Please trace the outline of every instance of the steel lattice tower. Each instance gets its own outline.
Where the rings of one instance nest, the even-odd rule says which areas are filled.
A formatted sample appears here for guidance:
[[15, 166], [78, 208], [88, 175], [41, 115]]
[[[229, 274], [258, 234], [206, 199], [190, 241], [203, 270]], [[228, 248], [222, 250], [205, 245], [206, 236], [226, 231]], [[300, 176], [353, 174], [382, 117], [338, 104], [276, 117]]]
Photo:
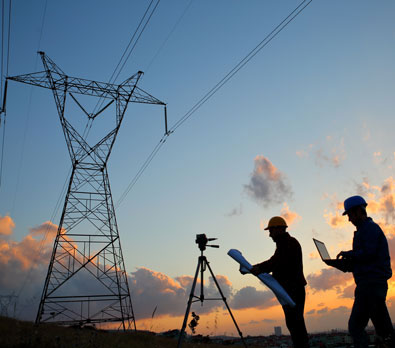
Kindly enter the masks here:
[[[137, 73], [119, 85], [99, 82], [67, 76], [44, 52], [40, 52], [45, 71], [11, 77], [7, 79], [52, 90], [63, 131], [72, 163], [72, 170], [64, 205], [52, 253], [35, 323], [54, 322], [66, 325], [111, 322], [121, 322], [122, 329], [136, 328], [135, 320], [125, 267], [107, 170], [107, 163], [129, 102], [164, 105], [166, 104], [136, 86], [143, 72]], [[116, 108], [115, 127], [95, 145], [91, 147], [69, 122], [65, 115], [66, 95], [69, 95], [88, 117], [92, 121], [114, 101]], [[73, 93], [103, 98], [110, 101], [95, 114], [88, 114]]]

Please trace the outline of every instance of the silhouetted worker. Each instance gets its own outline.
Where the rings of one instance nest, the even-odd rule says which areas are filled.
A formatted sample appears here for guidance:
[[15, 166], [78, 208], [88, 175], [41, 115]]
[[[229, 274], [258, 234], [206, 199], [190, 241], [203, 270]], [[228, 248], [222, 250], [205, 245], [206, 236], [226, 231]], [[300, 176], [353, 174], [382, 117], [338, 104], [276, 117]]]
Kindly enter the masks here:
[[296, 307], [283, 306], [286, 324], [289, 331], [295, 348], [308, 348], [308, 336], [304, 320], [305, 290], [306, 281], [303, 272], [302, 250], [298, 241], [286, 232], [287, 225], [285, 220], [281, 217], [276, 216], [270, 219], [268, 225], [264, 230], [269, 230], [269, 235], [276, 244], [276, 250], [273, 256], [268, 260], [255, 265], [251, 269], [251, 273], [258, 275], [261, 273], [272, 273], [272, 275], [281, 285], [287, 292], [295, 303]]
[[356, 228], [353, 239], [353, 249], [349, 251], [343, 251], [338, 254], [337, 258], [349, 260], [356, 285], [355, 294], [355, 298], [348, 326], [350, 334], [353, 339], [355, 348], [368, 347], [368, 337], [365, 331], [369, 319], [371, 319], [377, 334], [387, 347], [395, 347], [394, 331], [391, 320], [386, 305], [386, 297], [388, 288], [387, 281], [392, 275], [389, 251], [386, 237], [381, 229], [367, 214], [366, 210], [367, 202], [360, 196], [353, 196], [348, 198], [344, 202], [344, 211], [343, 215], [348, 215], [349, 220]]

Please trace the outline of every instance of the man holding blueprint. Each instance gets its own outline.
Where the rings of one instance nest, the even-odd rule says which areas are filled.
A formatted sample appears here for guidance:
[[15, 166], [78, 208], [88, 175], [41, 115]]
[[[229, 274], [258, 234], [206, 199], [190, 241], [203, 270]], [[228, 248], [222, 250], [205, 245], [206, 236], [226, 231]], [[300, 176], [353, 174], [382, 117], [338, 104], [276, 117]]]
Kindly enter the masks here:
[[250, 270], [251, 274], [258, 275], [261, 273], [272, 273], [273, 276], [289, 295], [295, 303], [294, 307], [287, 305], [283, 305], [286, 324], [292, 338], [293, 344], [295, 348], [308, 348], [308, 337], [304, 319], [305, 291], [306, 280], [303, 273], [302, 250], [298, 241], [286, 232], [287, 225], [285, 220], [281, 217], [276, 216], [270, 219], [267, 228], [264, 229], [269, 231], [269, 235], [276, 244], [276, 250], [273, 256], [268, 260], [253, 266]]

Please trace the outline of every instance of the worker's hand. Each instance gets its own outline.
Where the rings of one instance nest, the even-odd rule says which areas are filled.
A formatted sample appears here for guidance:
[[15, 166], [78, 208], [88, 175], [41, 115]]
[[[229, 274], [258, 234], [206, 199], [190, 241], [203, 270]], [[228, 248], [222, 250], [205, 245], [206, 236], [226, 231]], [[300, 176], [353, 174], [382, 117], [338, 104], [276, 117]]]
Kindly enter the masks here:
[[251, 273], [256, 276], [260, 274], [261, 273], [259, 269], [259, 266], [257, 265], [253, 265], [251, 269], [250, 270]]
[[336, 259], [349, 259], [351, 256], [351, 251], [342, 251], [337, 255]]
[[244, 267], [240, 265], [240, 266], [239, 270], [242, 275], [244, 275], [250, 273], [249, 270]]

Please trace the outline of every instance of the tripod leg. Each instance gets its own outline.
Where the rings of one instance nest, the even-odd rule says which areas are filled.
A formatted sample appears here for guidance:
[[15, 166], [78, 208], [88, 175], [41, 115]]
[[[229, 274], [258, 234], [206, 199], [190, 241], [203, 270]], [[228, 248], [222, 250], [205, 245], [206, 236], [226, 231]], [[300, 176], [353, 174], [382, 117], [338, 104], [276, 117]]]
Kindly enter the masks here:
[[197, 280], [199, 272], [200, 267], [202, 266], [201, 263], [201, 259], [199, 258], [198, 264], [193, 282], [190, 294], [184, 319], [181, 331], [179, 336], [177, 348], [181, 347], [183, 337], [187, 323], [188, 318], [193, 297], [194, 297], [194, 293]]
[[208, 267], [211, 274], [219, 292], [222, 298], [223, 302], [224, 302], [231, 317], [239, 334], [239, 335], [244, 346], [245, 347], [247, 348], [247, 346], [245, 342], [241, 331], [240, 330], [228, 304], [219, 285], [213, 272], [207, 260], [205, 260], [206, 262], [207, 267]]

